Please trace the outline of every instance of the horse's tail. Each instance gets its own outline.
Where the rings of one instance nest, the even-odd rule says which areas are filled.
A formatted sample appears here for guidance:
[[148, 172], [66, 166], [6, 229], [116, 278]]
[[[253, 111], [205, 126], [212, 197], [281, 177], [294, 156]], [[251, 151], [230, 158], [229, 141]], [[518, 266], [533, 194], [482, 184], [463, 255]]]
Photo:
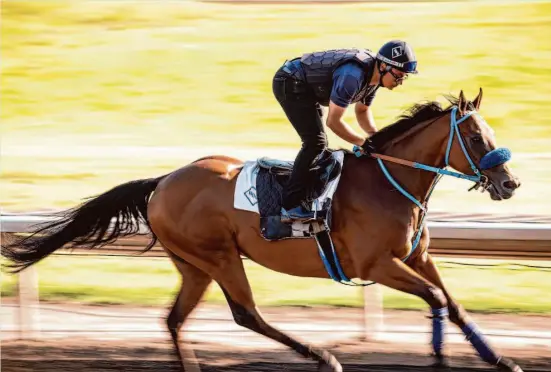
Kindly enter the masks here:
[[158, 239], [151, 230], [147, 216], [147, 207], [149, 198], [163, 177], [131, 181], [116, 187], [98, 196], [89, 198], [86, 202], [74, 208], [48, 215], [56, 218], [52, 221], [38, 226], [28, 236], [18, 237], [2, 248], [1, 254], [11, 262], [5, 265], [12, 272], [16, 273], [38, 262], [62, 247], [73, 248], [80, 247], [89, 249], [102, 246], [114, 242], [118, 237], [135, 235], [140, 232], [140, 223], [144, 222], [151, 234], [151, 240], [142, 253], [152, 248]]

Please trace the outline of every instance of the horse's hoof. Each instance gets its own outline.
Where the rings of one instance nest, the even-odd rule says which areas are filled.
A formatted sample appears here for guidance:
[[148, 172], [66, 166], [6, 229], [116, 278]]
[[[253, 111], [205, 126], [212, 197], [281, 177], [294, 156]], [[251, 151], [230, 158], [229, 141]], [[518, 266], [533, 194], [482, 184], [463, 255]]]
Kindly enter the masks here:
[[343, 369], [341, 365], [334, 356], [330, 354], [326, 354], [323, 359], [325, 360], [320, 361], [318, 365], [318, 372], [343, 372]]
[[510, 359], [506, 358], [501, 358], [497, 364], [496, 367], [497, 367], [499, 371], [508, 372], [523, 372], [523, 370], [514, 362]]
[[444, 372], [445, 371], [450, 371], [450, 367], [448, 363], [435, 362], [429, 366], [434, 371]]
[[434, 354], [433, 352], [432, 356], [434, 360], [434, 363], [430, 365], [431, 369], [435, 371], [446, 371], [450, 370], [449, 361], [447, 357], [445, 355], [441, 354]]

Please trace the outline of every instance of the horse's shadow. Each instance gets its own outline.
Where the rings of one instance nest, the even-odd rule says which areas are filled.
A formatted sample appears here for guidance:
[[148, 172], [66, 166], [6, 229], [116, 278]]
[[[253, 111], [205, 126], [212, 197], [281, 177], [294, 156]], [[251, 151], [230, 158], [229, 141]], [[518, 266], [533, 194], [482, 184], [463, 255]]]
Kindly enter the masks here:
[[[2, 346], [2, 370], [7, 372], [24, 371], [83, 371], [88, 372], [111, 371], [180, 371], [179, 363], [173, 359], [168, 349], [153, 347], [122, 347], [88, 344], [86, 348], [63, 346], [50, 346], [46, 344], [26, 344], [23, 352], [21, 343], [9, 343]], [[201, 372], [317, 372], [317, 365], [309, 361], [302, 361], [291, 352], [282, 350], [242, 351], [213, 350], [200, 345], [195, 352]], [[398, 352], [378, 353], [362, 352], [335, 352], [335, 356], [341, 361], [344, 372], [382, 372], [386, 371], [425, 372], [444, 371], [441, 369], [434, 369], [429, 366], [433, 359], [426, 355]], [[480, 361], [474, 356], [452, 358], [449, 372], [480, 372], [492, 370]], [[551, 371], [551, 357], [542, 356], [538, 358], [521, 359], [515, 358], [525, 371], [536, 372]], [[41, 360], [36, 360], [38, 355]]]

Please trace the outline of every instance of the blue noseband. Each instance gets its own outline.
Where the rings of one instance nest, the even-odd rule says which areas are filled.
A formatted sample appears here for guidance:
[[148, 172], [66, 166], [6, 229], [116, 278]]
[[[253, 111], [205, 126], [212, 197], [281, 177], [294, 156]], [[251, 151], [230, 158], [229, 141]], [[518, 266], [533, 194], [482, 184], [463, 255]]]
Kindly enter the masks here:
[[496, 167], [505, 163], [510, 160], [512, 156], [511, 151], [507, 148], [498, 148], [491, 151], [484, 156], [481, 160], [479, 166], [480, 170], [484, 170]]

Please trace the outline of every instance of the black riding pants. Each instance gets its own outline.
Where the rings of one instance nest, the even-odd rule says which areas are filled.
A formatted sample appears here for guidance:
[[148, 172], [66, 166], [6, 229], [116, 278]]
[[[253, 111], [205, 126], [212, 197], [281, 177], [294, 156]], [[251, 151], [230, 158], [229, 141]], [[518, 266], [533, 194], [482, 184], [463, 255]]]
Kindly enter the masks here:
[[285, 209], [291, 209], [301, 204], [308, 196], [309, 187], [314, 183], [313, 174], [309, 171], [314, 161], [327, 147], [327, 139], [322, 120], [323, 111], [310, 88], [303, 80], [295, 78], [280, 69], [273, 78], [273, 92], [289, 120], [302, 140], [302, 146], [297, 155], [290, 180], [283, 192], [283, 199], [282, 204]]

